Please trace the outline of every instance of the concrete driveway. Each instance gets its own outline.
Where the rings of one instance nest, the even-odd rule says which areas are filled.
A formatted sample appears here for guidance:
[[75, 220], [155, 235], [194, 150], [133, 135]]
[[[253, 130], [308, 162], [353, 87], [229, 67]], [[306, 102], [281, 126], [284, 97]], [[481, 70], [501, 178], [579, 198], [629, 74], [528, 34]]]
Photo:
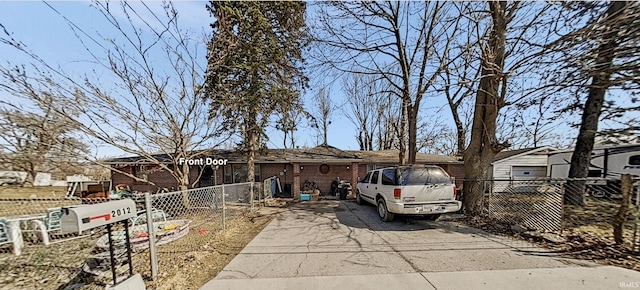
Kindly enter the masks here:
[[321, 201], [300, 203], [292, 206], [282, 213], [249, 243], [224, 269], [219, 275], [200, 289], [617, 289], [630, 283], [640, 283], [640, 273], [618, 267], [602, 266], [587, 262], [561, 258], [526, 242], [496, 237], [479, 230], [462, 226], [452, 221], [431, 221], [401, 217], [390, 223], [381, 223], [374, 206], [359, 206], [349, 201]]

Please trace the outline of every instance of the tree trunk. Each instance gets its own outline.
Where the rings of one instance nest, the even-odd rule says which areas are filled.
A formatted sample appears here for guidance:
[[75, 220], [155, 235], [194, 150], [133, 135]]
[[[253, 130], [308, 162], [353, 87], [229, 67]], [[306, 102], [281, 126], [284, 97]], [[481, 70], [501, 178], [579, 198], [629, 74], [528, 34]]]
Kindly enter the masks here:
[[[249, 182], [252, 184], [255, 182], [255, 154], [257, 150], [258, 146], [257, 131], [257, 120], [251, 119], [249, 122], [248, 130], [247, 131], [249, 144], [248, 145], [247, 171], [248, 176], [247, 177]], [[254, 198], [254, 189], [251, 185], [249, 194], [250, 198], [250, 203], [253, 204]], [[254, 118], [258, 115], [254, 113], [250, 118]]]
[[[618, 46], [617, 35], [620, 29], [621, 20], [612, 20], [611, 17], [621, 18], [624, 13], [620, 13], [626, 8], [627, 2], [621, 2], [613, 1], [606, 12], [607, 17], [604, 21], [609, 23], [609, 29], [604, 33], [602, 38], [603, 42], [598, 48], [598, 54], [591, 74], [592, 80], [587, 99], [585, 105], [579, 132], [576, 142], [576, 146], [572, 155], [568, 178], [587, 178], [591, 156], [595, 141], [595, 137], [598, 130], [598, 125], [599, 119], [605, 99], [605, 95], [607, 90], [611, 84], [612, 64], [615, 57], [615, 52]], [[584, 206], [584, 202], [585, 180], [570, 180], [567, 183], [564, 199], [565, 204]]]
[[460, 119], [459, 115], [456, 110], [456, 112], [453, 112], [453, 116], [454, 122], [456, 126], [457, 142], [457, 155], [462, 156], [466, 148], [466, 132], [462, 122]]
[[27, 174], [23, 183], [22, 182], [22, 187], [32, 187], [34, 186], [35, 176], [37, 173], [36, 165], [35, 167], [33, 164], [29, 164], [29, 167], [25, 170]]
[[503, 98], [500, 94], [500, 85], [504, 76], [503, 72], [506, 38], [507, 19], [505, 13], [507, 1], [489, 2], [489, 6], [493, 23], [488, 44], [482, 49], [482, 73], [476, 98], [470, 144], [464, 153], [465, 171], [464, 198], [465, 213], [471, 215], [480, 215], [483, 207], [483, 199], [482, 180], [487, 177], [491, 163], [496, 154], [509, 145], [496, 142], [496, 121], [499, 109], [503, 106]]
[[406, 159], [407, 143], [406, 145], [407, 137], [407, 127], [408, 111], [410, 104], [409, 96], [404, 96], [403, 99], [402, 110], [400, 122], [399, 151], [399, 165], [406, 165]]
[[181, 193], [182, 204], [185, 211], [180, 211], [181, 214], [192, 208], [189, 197], [189, 192], [187, 191], [189, 182], [189, 165], [183, 163], [178, 170], [179, 170], [179, 177], [177, 181], [179, 182], [178, 186]]
[[408, 164], [415, 164], [416, 158], [417, 140], [416, 142], [417, 136], [417, 117], [418, 105], [417, 102], [415, 106], [409, 106], [408, 115], [408, 130], [409, 130], [408, 134], [409, 138], [408, 143]]
[[327, 134], [328, 126], [326, 117], [325, 115], [323, 122], [323, 145], [328, 145], [327, 140]]
[[627, 220], [630, 206], [631, 202], [631, 196], [633, 185], [633, 180], [629, 174], [624, 174], [621, 178], [621, 184], [622, 200], [619, 208], [617, 213], [614, 217], [613, 226], [613, 232], [614, 240], [617, 245], [620, 245], [624, 243], [623, 230], [624, 225]]

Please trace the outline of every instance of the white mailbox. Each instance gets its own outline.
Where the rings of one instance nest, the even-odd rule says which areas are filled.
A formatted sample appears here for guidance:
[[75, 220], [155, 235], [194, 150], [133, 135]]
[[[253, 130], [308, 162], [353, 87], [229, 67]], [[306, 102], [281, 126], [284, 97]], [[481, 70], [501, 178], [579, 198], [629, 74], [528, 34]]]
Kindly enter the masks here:
[[61, 231], [65, 233], [70, 232], [78, 233], [87, 230], [132, 218], [137, 216], [135, 201], [128, 199], [123, 199], [121, 200], [116, 200], [103, 203], [88, 205], [82, 205], [62, 208], [61, 225]]

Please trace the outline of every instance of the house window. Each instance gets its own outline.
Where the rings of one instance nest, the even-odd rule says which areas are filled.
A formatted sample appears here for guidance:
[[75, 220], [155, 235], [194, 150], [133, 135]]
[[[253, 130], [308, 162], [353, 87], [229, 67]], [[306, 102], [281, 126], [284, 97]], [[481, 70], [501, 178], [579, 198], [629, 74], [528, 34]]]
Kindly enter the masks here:
[[640, 165], [640, 155], [634, 155], [629, 157], [629, 162], [628, 160], [629, 165]]
[[[248, 170], [246, 164], [232, 164], [224, 167], [224, 171], [225, 175], [224, 178], [224, 182], [228, 184], [231, 183], [237, 183], [248, 182]], [[255, 163], [254, 176], [256, 182], [260, 182], [260, 165]]]

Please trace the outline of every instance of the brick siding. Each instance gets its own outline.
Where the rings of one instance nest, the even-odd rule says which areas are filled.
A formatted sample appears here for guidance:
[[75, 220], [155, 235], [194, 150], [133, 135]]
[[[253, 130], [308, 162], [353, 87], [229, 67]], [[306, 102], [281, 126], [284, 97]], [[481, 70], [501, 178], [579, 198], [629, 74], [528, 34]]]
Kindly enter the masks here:
[[[330, 193], [331, 189], [331, 183], [339, 177], [342, 180], [349, 181], [354, 188], [357, 184], [357, 180], [364, 177], [367, 172], [367, 164], [355, 163], [333, 164], [328, 164], [330, 170], [326, 174], [320, 173], [320, 168], [321, 164], [299, 163], [288, 164], [278, 163], [260, 164], [260, 181], [273, 176], [279, 177], [283, 187], [287, 184], [292, 184], [292, 192], [296, 198], [301, 190], [305, 181], [315, 182], [323, 196]], [[134, 191], [155, 191], [160, 188], [176, 188], [178, 184], [168, 171], [158, 170], [148, 174], [148, 179], [152, 181], [157, 185], [150, 185], [144, 182], [136, 181], [132, 178], [120, 173], [112, 171], [112, 181], [114, 185], [122, 183], [129, 184]], [[464, 176], [464, 164], [440, 164], [450, 175], [456, 179], [456, 185], [461, 189]], [[215, 172], [217, 176], [217, 184], [224, 184], [224, 166], [222, 166]], [[192, 182], [199, 176], [199, 171], [198, 166], [193, 166], [190, 171], [190, 181]], [[132, 173], [131, 166], [118, 169], [130, 173]], [[197, 183], [194, 187], [198, 187]]]

